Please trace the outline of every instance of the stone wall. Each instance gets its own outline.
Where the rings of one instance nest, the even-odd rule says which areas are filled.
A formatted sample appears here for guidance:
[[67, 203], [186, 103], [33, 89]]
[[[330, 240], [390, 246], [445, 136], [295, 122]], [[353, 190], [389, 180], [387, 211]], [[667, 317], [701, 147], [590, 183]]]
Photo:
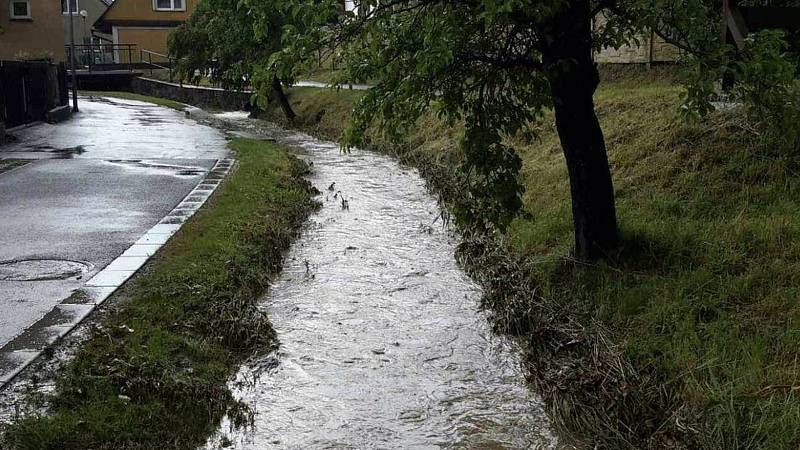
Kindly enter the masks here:
[[[609, 64], [637, 64], [656, 63], [675, 62], [679, 60], [681, 56], [680, 50], [652, 33], [648, 32], [640, 35], [636, 42], [629, 45], [625, 45], [617, 49], [609, 47], [604, 48], [594, 55], [595, 62]], [[601, 32], [608, 20], [602, 15], [596, 18], [593, 22], [593, 29], [597, 32]]]
[[135, 93], [156, 97], [165, 98], [203, 108], [221, 110], [249, 110], [252, 93], [248, 91], [229, 91], [219, 88], [182, 85], [141, 77], [132, 79], [130, 90]]
[[640, 37], [638, 45], [626, 45], [618, 49], [610, 48], [605, 48], [595, 54], [595, 61], [599, 63], [616, 64], [677, 62], [681, 56], [680, 50], [676, 47], [667, 43], [657, 36], [652, 36], [653, 39], [652, 48], [650, 42], [651, 38], [650, 34]]
[[63, 67], [63, 63], [56, 64], [45, 61], [6, 61], [0, 60], [0, 105], [3, 109], [2, 120], [8, 128], [46, 119], [47, 112], [56, 107], [66, 104], [68, 96], [66, 90], [66, 71]]

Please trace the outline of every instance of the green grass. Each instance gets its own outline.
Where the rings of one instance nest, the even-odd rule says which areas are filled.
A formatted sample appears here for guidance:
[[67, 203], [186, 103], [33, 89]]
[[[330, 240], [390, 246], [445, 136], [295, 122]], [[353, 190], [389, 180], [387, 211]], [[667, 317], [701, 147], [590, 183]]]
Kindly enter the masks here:
[[6, 160], [0, 160], [0, 174], [9, 171], [27, 164], [30, 161], [20, 160], [8, 159]]
[[[528, 345], [530, 378], [547, 403], [554, 425], [577, 442], [594, 442], [605, 448], [676, 448], [682, 443], [693, 448], [740, 449], [787, 449], [800, 447], [800, 373], [798, 369], [800, 320], [800, 157], [763, 142], [739, 112], [718, 113], [699, 124], [688, 124], [677, 118], [680, 91], [668, 70], [630, 74], [610, 73], [596, 96], [598, 114], [606, 136], [615, 183], [618, 213], [624, 247], [618, 259], [594, 265], [579, 264], [569, 257], [573, 241], [567, 173], [551, 117], [538, 126], [539, 139], [533, 142], [511, 137], [523, 159], [524, 205], [531, 218], [515, 220], [498, 249], [477, 251], [473, 274], [483, 281], [498, 329], [519, 335]], [[421, 118], [402, 149], [382, 140], [378, 132], [371, 135], [374, 148], [393, 151], [420, 167], [446, 195], [448, 170], [462, 160], [456, 145], [463, 130], [444, 126], [431, 116]], [[294, 88], [289, 96], [300, 117], [295, 124], [336, 140], [360, 92]]]
[[314, 206], [312, 188], [302, 176], [308, 168], [277, 145], [262, 141], [238, 139], [230, 143], [240, 163], [205, 208], [198, 212], [146, 267], [144, 274], [131, 281], [109, 303], [120, 305], [92, 333], [57, 380], [57, 389], [46, 416], [26, 418], [9, 426], [4, 433], [5, 444], [0, 447], [18, 449], [190, 449], [202, 444], [226, 412], [241, 422], [248, 419], [248, 410], [234, 400], [226, 385], [243, 360], [257, 352], [266, 352], [275, 346], [274, 333], [266, 316], [257, 309], [257, 300], [281, 267], [283, 254]]
[[[180, 81], [177, 74], [173, 72], [172, 75], [172, 79], [170, 79], [170, 74], [169, 70], [161, 69], [157, 69], [150, 72], [145, 70], [143, 77], [168, 82], [177, 83]], [[200, 86], [213, 87], [217, 87], [212, 83], [210, 79], [206, 77], [200, 78], [198, 83]]]
[[182, 103], [164, 98], [154, 97], [128, 92], [120, 91], [80, 91], [80, 94], [90, 96], [109, 97], [153, 103], [162, 106], [174, 109], [182, 112], [186, 107], [186, 105]]

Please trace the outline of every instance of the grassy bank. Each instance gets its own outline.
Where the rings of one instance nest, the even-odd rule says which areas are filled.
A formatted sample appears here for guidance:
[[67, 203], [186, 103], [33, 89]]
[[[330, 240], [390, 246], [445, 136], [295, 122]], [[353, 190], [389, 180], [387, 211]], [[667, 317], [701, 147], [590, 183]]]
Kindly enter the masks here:
[[[461, 256], [486, 289], [486, 305], [493, 311], [498, 329], [517, 335], [528, 344], [529, 377], [546, 401], [554, 425], [580, 445], [608, 448], [655, 448], [784, 449], [800, 447], [800, 389], [797, 338], [800, 333], [800, 185], [798, 157], [762, 143], [757, 134], [736, 111], [715, 114], [702, 124], [686, 124], [677, 117], [680, 89], [667, 77], [617, 74], [597, 93], [597, 108], [609, 148], [624, 248], [618, 259], [594, 265], [575, 263], [569, 255], [573, 240], [567, 174], [551, 118], [539, 125], [540, 138], [534, 142], [512, 137], [524, 161], [525, 207], [530, 217], [517, 219], [505, 236], [491, 239], [476, 237], [461, 246]], [[418, 166], [448, 200], [460, 191], [447, 174], [462, 159], [456, 146], [462, 130], [444, 127], [434, 117], [424, 117], [403, 145], [392, 144], [373, 133], [371, 144]], [[289, 96], [299, 117], [295, 125], [337, 140], [360, 92], [293, 89]], [[271, 117], [280, 120], [280, 113], [272, 110]]]
[[0, 160], [0, 174], [14, 169], [22, 166], [28, 163], [28, 161], [20, 160]]
[[312, 188], [303, 177], [308, 167], [279, 146], [264, 141], [237, 139], [230, 144], [238, 159], [238, 166], [212, 198], [180, 231], [145, 268], [142, 274], [127, 284], [106, 303], [114, 308], [78, 349], [77, 354], [57, 380], [57, 388], [47, 415], [23, 419], [5, 429], [3, 449], [190, 449], [202, 444], [226, 412], [242, 422], [248, 419], [248, 410], [234, 400], [225, 385], [246, 357], [273, 348], [274, 334], [267, 318], [257, 307], [257, 301], [281, 266], [283, 254], [314, 206]]
[[100, 97], [113, 97], [122, 99], [139, 101], [151, 103], [177, 110], [182, 111], [185, 109], [186, 105], [182, 103], [164, 98], [154, 97], [128, 92], [120, 91], [80, 91], [81, 95]]

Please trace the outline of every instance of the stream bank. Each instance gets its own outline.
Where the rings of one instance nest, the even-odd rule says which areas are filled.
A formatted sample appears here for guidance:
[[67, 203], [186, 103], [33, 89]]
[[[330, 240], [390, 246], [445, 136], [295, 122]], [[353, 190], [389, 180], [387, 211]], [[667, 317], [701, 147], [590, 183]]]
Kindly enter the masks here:
[[[595, 317], [594, 304], [582, 296], [572, 296], [568, 290], [543, 296], [540, 270], [548, 264], [563, 265], [563, 276], [580, 265], [571, 259], [551, 258], [532, 259], [514, 252], [508, 236], [500, 233], [484, 234], [481, 228], [459, 223], [460, 239], [454, 249], [459, 264], [482, 289], [479, 305], [485, 312], [494, 332], [509, 337], [522, 350], [525, 375], [532, 391], [541, 396], [551, 429], [557, 434], [561, 448], [668, 449], [683, 448], [681, 433], [673, 428], [683, 420], [691, 422], [674, 410], [675, 400], [652, 377], [640, 375], [619, 346], [620, 337]], [[388, 140], [374, 129], [367, 131], [368, 150], [387, 155], [417, 170], [446, 211], [464, 199], [465, 181], [458, 170], [461, 160], [457, 145], [460, 128], [446, 126], [430, 115], [421, 117], [417, 130], [400, 142]], [[299, 117], [289, 124], [279, 109], [268, 109], [265, 119], [286, 128], [302, 130], [322, 139], [337, 141], [344, 131], [354, 104], [364, 93], [353, 90], [329, 90], [301, 87], [290, 90], [288, 94]], [[651, 434], [657, 422], [661, 429], [657, 436]]]
[[[568, 178], [554, 124], [549, 116], [529, 130], [537, 134], [506, 137], [523, 161], [521, 177], [525, 215], [515, 220], [504, 235], [477, 236], [466, 227], [459, 254], [466, 267], [487, 293], [483, 301], [497, 329], [516, 337], [526, 350], [526, 363], [534, 391], [542, 395], [553, 428], [565, 442], [589, 448], [621, 448], [782, 449], [800, 446], [800, 399], [795, 388], [798, 380], [796, 335], [800, 332], [797, 273], [800, 262], [800, 184], [797, 155], [767, 144], [739, 110], [719, 111], [702, 122], [685, 123], [679, 116], [681, 88], [669, 77], [658, 77], [649, 72], [606, 75], [596, 95], [597, 112], [606, 137], [624, 246], [618, 257], [596, 264], [584, 264], [569, 257], [573, 241]], [[449, 126], [430, 114], [419, 119], [402, 143], [390, 142], [373, 129], [368, 131], [369, 148], [392, 155], [417, 168], [446, 203], [464, 199], [459, 178], [461, 125]], [[297, 88], [288, 92], [297, 116], [294, 126], [337, 141], [361, 92]], [[282, 121], [278, 110], [267, 115], [268, 120]]]
[[[127, 284], [105, 301], [99, 311], [78, 327], [79, 338], [68, 335], [66, 350], [60, 343], [49, 351], [24, 375], [26, 379], [9, 403], [0, 403], [0, 418], [5, 422], [0, 442], [2, 449], [56, 450], [120, 448], [153, 449], [190, 449], [202, 445], [226, 413], [238, 423], [247, 423], [252, 412], [234, 398], [225, 385], [244, 360], [256, 353], [269, 351], [277, 344], [270, 321], [254, 304], [281, 268], [285, 252], [317, 205], [312, 198], [316, 193], [304, 178], [309, 168], [280, 146], [264, 141], [237, 139], [229, 143], [239, 163], [208, 201]], [[62, 366], [52, 379], [46, 379], [50, 366]], [[56, 360], [67, 355], [68, 361], [46, 362], [54, 353]], [[73, 301], [90, 301], [78, 296]]]
[[453, 255], [459, 237], [442, 221], [440, 208], [415, 170], [401, 165], [389, 156], [355, 149], [345, 155], [337, 144], [247, 118], [245, 113], [221, 113], [215, 117], [247, 137], [271, 138], [296, 150], [296, 154], [314, 168], [309, 180], [322, 192], [322, 209], [311, 218], [312, 224], [291, 249], [283, 273], [259, 303], [271, 320], [281, 345], [276, 352], [251, 360], [232, 383], [237, 397], [256, 412], [254, 427], [243, 430], [229, 429], [226, 423], [206, 448], [458, 448], [553, 449], [556, 445], [538, 398], [525, 385], [517, 344], [493, 333], [485, 315], [478, 310], [482, 291], [459, 267]]

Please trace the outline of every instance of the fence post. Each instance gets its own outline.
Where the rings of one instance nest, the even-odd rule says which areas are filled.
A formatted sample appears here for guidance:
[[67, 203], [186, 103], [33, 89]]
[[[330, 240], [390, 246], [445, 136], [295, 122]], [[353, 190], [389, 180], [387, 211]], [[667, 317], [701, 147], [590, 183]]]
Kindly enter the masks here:
[[[3, 145], [5, 141], [5, 114], [4, 99], [4, 95], [2, 91], [0, 91], [0, 145]], [[1, 67], [0, 69], [0, 79], [2, 79], [3, 72]]]
[[0, 145], [3, 145], [5, 140], [5, 105], [4, 107], [5, 99], [5, 92], [3, 88], [4, 82], [3, 83], [4, 75], [4, 69], [1, 62], [0, 64]]

